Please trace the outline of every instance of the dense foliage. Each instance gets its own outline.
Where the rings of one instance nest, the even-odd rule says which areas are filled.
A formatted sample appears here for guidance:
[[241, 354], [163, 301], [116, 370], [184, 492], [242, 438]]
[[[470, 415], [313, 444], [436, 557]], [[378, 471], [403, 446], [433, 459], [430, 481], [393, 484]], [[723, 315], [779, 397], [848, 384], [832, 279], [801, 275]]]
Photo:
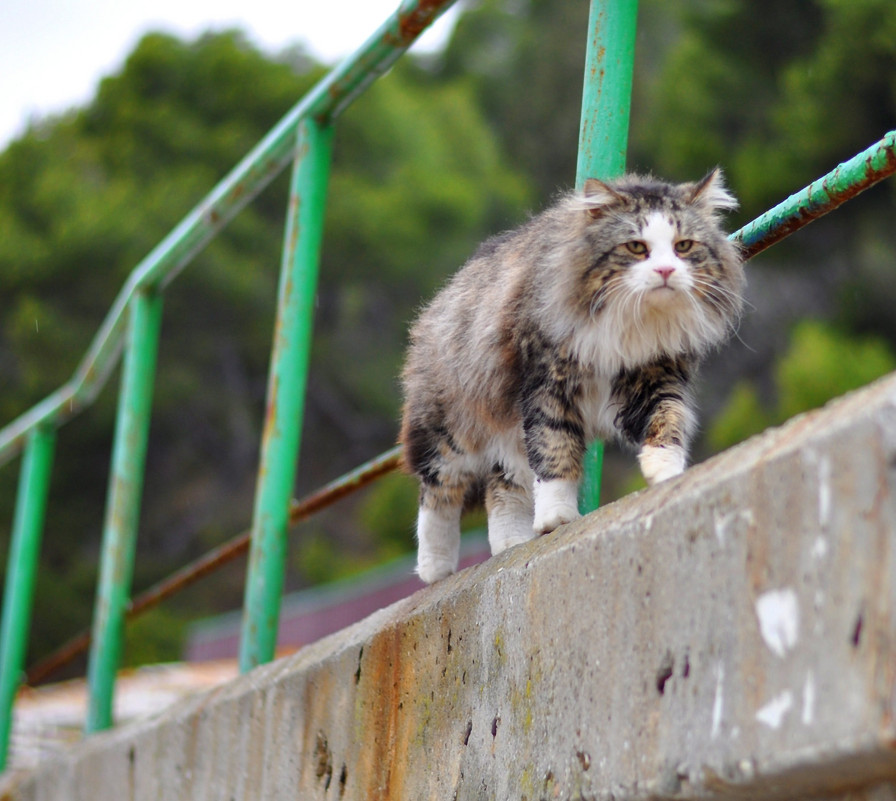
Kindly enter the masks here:
[[[298, 491], [299, 495], [391, 446], [399, 404], [396, 380], [407, 325], [417, 307], [486, 235], [515, 224], [573, 181], [588, 4], [552, 0], [484, 0], [469, 5], [443, 55], [403, 59], [341, 118], [337, 126]], [[118, 74], [105, 78], [89, 106], [36, 124], [0, 156], [0, 426], [69, 379], [130, 270], [325, 71], [297, 49], [272, 57], [256, 50], [236, 31], [185, 42], [160, 33], [144, 37]], [[675, 178], [693, 178], [721, 163], [743, 205], [743, 222], [896, 127], [896, 6], [886, 1], [642, 0], [630, 154], [632, 167]], [[251, 513], [285, 206], [285, 176], [252, 203], [167, 291], [135, 589], [247, 526]], [[711, 359], [703, 379], [703, 404], [709, 437], [699, 445], [700, 457], [892, 369], [896, 326], [894, 186], [891, 180], [750, 265], [752, 306], [735, 343]], [[89, 621], [115, 403], [115, 377], [97, 405], [61, 430], [36, 605], [32, 652], [41, 653]], [[412, 547], [413, 483], [396, 475], [365, 496], [307, 523], [296, 537], [287, 586], [326, 580]], [[240, 604], [243, 566], [238, 564], [148, 619], [131, 641], [131, 661], [175, 656], [183, 619]], [[0, 471], [0, 549], [6, 551], [17, 472], [12, 464]], [[627, 486], [634, 460], [609, 453], [606, 496]]]

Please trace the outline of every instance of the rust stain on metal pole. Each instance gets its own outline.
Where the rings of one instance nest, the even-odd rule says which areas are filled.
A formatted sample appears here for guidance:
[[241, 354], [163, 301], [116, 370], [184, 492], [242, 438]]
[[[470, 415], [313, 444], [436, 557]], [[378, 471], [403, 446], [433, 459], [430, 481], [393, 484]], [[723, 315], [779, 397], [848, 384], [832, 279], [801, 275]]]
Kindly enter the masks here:
[[445, 0], [420, 0], [416, 7], [404, 14], [399, 13], [400, 44], [405, 46], [413, 42], [430, 24], [445, 4]]

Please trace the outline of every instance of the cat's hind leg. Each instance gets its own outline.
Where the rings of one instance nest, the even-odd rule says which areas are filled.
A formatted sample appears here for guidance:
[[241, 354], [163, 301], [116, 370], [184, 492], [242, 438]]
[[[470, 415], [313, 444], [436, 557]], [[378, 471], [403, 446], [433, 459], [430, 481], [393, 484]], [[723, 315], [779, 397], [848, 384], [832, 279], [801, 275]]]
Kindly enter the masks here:
[[459, 558], [460, 534], [460, 520], [466, 492], [470, 487], [472, 476], [465, 465], [465, 453], [444, 425], [442, 409], [437, 405], [432, 407], [419, 403], [415, 405], [409, 402], [406, 407], [400, 439], [403, 445], [405, 466], [420, 479], [420, 500], [417, 523], [418, 558], [416, 572], [424, 582], [431, 583], [446, 577], [457, 570]]
[[416, 571], [421, 580], [427, 583], [432, 583], [450, 575], [457, 570], [459, 559], [460, 531], [459, 527], [460, 509], [455, 515], [453, 509], [438, 511], [421, 506], [418, 513], [417, 529], [418, 545], [418, 558]]
[[459, 560], [460, 532], [460, 520], [466, 488], [466, 484], [461, 483], [447, 484], [431, 482], [422, 484], [417, 524], [418, 556], [416, 572], [425, 583], [432, 583], [456, 572]]
[[507, 476], [505, 472], [500, 466], [496, 466], [488, 480], [485, 499], [488, 522], [488, 538], [492, 554], [495, 555], [508, 548], [534, 538], [533, 521], [533, 500], [531, 491], [528, 486], [516, 482]]

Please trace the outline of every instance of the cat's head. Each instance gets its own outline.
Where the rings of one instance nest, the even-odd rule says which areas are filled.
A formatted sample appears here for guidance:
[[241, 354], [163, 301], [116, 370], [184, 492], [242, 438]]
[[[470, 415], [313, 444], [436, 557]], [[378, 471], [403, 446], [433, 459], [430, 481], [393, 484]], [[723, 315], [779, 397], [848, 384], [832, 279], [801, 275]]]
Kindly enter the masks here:
[[648, 177], [628, 175], [611, 182], [589, 179], [575, 202], [586, 223], [581, 229], [588, 263], [580, 266], [575, 293], [592, 319], [611, 319], [622, 340], [631, 344], [631, 358], [642, 359], [645, 353], [703, 352], [722, 341], [737, 323], [742, 307], [743, 274], [741, 254], [720, 226], [720, 213], [737, 207], [737, 201], [725, 186], [720, 170], [715, 170], [696, 183], [671, 184]]

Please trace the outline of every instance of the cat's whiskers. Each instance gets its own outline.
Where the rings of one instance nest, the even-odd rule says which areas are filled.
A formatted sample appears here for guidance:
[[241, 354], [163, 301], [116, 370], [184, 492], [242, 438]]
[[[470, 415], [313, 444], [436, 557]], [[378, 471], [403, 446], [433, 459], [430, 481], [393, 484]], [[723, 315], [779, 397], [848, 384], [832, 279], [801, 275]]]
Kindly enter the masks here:
[[730, 300], [729, 309], [728, 313], [730, 313], [730, 309], [735, 309], [742, 306], [748, 311], [755, 311], [756, 307], [740, 294], [723, 285], [712, 280], [701, 276], [700, 279], [701, 284], [706, 286], [716, 293]]
[[712, 292], [712, 287], [705, 290], [698, 290], [689, 295], [689, 299], [695, 310], [701, 314], [705, 314], [710, 310], [720, 321], [730, 316], [730, 306], [726, 303], [724, 299], [717, 296]]
[[589, 308], [589, 315], [592, 320], [596, 318], [600, 312], [604, 309], [615, 287], [612, 283], [599, 288], [592, 296]]
[[627, 290], [627, 289], [620, 277], [613, 277], [610, 282], [602, 286], [592, 297], [589, 312], [592, 319], [594, 319], [612, 303], [614, 302], [617, 295]]
[[739, 321], [740, 314], [735, 313], [741, 302], [741, 296], [726, 287], [711, 279], [700, 276], [694, 276], [694, 282], [701, 297], [707, 305], [712, 306], [720, 316], [730, 320], [733, 329]]
[[639, 289], [632, 292], [632, 299], [635, 313], [632, 316], [636, 326], [638, 333], [642, 340], [646, 340], [649, 335], [644, 322], [644, 300], [645, 296], [649, 290]]
[[[700, 277], [699, 282], [707, 287], [709, 291], [704, 296], [708, 302], [716, 307], [719, 313], [729, 321], [729, 331], [742, 345], [752, 352], [757, 352], [740, 335], [739, 331], [741, 323], [741, 315], [731, 316], [732, 307], [736, 308], [739, 301], [751, 310], [755, 310], [755, 306], [741, 296], [724, 286], [710, 279]], [[713, 295], [713, 293], [723, 296], [725, 300], [721, 300]]]
[[740, 294], [733, 291], [718, 281], [710, 277], [697, 272], [692, 272], [692, 278], [694, 283], [709, 290], [714, 293], [719, 295], [723, 295], [739, 302], [742, 299]]

